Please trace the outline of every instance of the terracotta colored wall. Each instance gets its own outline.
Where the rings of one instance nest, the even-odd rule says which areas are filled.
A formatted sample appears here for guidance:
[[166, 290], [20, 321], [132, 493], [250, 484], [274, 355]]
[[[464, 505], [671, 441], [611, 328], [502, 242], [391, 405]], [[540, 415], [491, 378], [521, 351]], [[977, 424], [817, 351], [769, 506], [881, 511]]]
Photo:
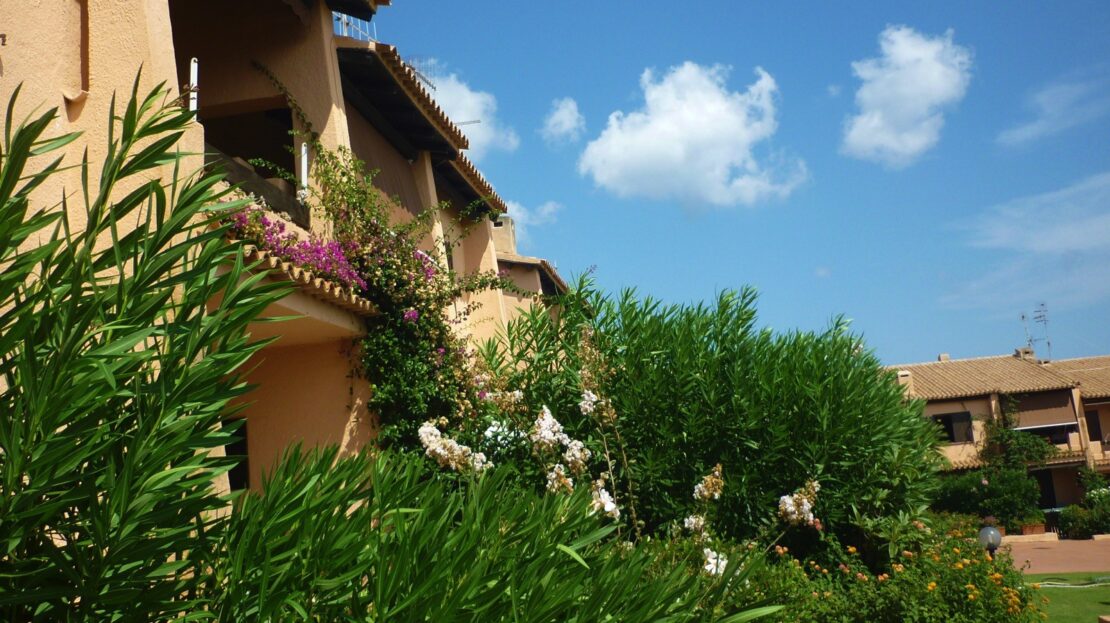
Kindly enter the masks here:
[[[529, 292], [539, 292], [541, 288], [539, 270], [533, 267], [506, 263], [501, 265], [502, 270], [507, 270], [509, 279], [518, 287]], [[531, 297], [504, 290], [503, 294], [506, 322], [510, 322], [516, 319], [523, 311], [531, 308], [533, 301]]]
[[[15, 86], [23, 83], [16, 123], [37, 107], [40, 112], [57, 106], [60, 118], [51, 130], [55, 134], [81, 130], [83, 137], [66, 148], [66, 163], [77, 164], [87, 145], [92, 168], [91, 186], [97, 186], [96, 173], [107, 150], [109, 105], [115, 93], [125, 105], [140, 66], [144, 69], [140, 90], [145, 92], [162, 81], [173, 88], [173, 96], [177, 97], [177, 78], [168, 8], [165, 0], [0, 0], [0, 31], [6, 35], [7, 44], [0, 49], [0, 97], [5, 105]], [[54, 205], [63, 192], [79, 198], [80, 172], [74, 169], [57, 175], [37, 190], [32, 201], [39, 206]], [[179, 143], [184, 151], [199, 151], [201, 147], [200, 128], [193, 129]], [[71, 205], [71, 221], [78, 230], [85, 226], [84, 208], [75, 200]], [[187, 170], [200, 165], [199, 157], [186, 163]], [[0, 123], [5, 122], [6, 107], [0, 106]], [[131, 188], [120, 187], [121, 195]]]
[[407, 214], [398, 213], [393, 216], [398, 219], [406, 219], [428, 207], [423, 200], [410, 164], [382, 135], [351, 106], [347, 104], [348, 125], [350, 132], [350, 145], [356, 156], [365, 162], [368, 168], [379, 170], [374, 177], [374, 184], [389, 196], [399, 198]]
[[248, 444], [251, 487], [257, 488], [265, 471], [277, 460], [288, 445], [299, 442], [306, 448], [326, 444], [338, 444], [346, 452], [357, 451], [373, 438], [375, 427], [365, 405], [370, 393], [366, 381], [350, 379], [350, 341], [334, 341], [322, 343], [263, 349], [247, 366], [256, 366], [247, 378], [249, 382], [259, 386], [246, 397], [250, 404], [244, 412], [249, 427]]

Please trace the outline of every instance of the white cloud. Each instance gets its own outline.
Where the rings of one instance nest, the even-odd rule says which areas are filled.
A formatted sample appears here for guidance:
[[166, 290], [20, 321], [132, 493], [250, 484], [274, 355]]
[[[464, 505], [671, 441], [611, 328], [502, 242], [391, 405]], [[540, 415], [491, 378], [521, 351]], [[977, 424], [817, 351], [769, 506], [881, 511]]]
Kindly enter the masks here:
[[525, 246], [531, 243], [530, 231], [532, 227], [554, 223], [557, 219], [557, 214], [562, 210], [563, 206], [555, 201], [548, 201], [535, 208], [528, 208], [516, 201], [507, 201], [508, 213], [513, 220], [518, 243]]
[[992, 268], [944, 298], [943, 302], [953, 307], [974, 308], [1000, 307], [1011, 310], [1029, 308], [1038, 302], [1047, 301], [1051, 306], [1065, 309], [1110, 299], [1110, 249], [1105, 242], [1110, 239], [1110, 171], [1088, 178], [1060, 190], [1021, 198], [990, 208], [969, 224], [970, 246], [997, 251], [1001, 254]]
[[435, 86], [433, 97], [452, 121], [459, 125], [459, 129], [466, 135], [470, 145], [468, 153], [472, 159], [479, 160], [490, 150], [514, 151], [519, 145], [520, 140], [515, 130], [503, 123], [497, 116], [497, 99], [492, 93], [473, 89], [455, 73], [447, 71], [443, 64], [433, 60], [427, 62], [425, 70], [429, 73], [429, 78]]
[[852, 62], [853, 73], [863, 82], [854, 98], [860, 111], [846, 123], [842, 147], [842, 152], [852, 157], [879, 162], [894, 169], [907, 166], [938, 143], [945, 119], [943, 111], [962, 100], [966, 93], [971, 77], [972, 56], [969, 50], [954, 43], [952, 29], [937, 37], [925, 36], [906, 26], [889, 26], [879, 35], [881, 57]]
[[1003, 131], [997, 137], [998, 143], [1008, 146], [1016, 146], [1059, 133], [1094, 120], [1110, 112], [1110, 95], [1105, 81], [1062, 81], [1044, 86], [1030, 96], [1026, 105], [1036, 113], [1034, 119]]
[[757, 67], [757, 80], [743, 92], [729, 91], [726, 81], [730, 69], [718, 64], [707, 68], [688, 61], [659, 77], [649, 68], [639, 78], [645, 101], [642, 108], [631, 112], [615, 111], [609, 117], [605, 130], [586, 146], [579, 160], [579, 173], [592, 177], [595, 183], [619, 196], [678, 200], [688, 204], [731, 206], [787, 196], [808, 177], [804, 162], [778, 158], [778, 168], [759, 163], [753, 151], [756, 145], [770, 139], [777, 129], [776, 106], [777, 85], [771, 75]]
[[585, 119], [578, 109], [577, 102], [572, 98], [566, 97], [559, 99], [553, 100], [551, 111], [545, 119], [540, 135], [550, 144], [556, 144], [562, 142], [572, 142], [577, 141], [585, 130]]

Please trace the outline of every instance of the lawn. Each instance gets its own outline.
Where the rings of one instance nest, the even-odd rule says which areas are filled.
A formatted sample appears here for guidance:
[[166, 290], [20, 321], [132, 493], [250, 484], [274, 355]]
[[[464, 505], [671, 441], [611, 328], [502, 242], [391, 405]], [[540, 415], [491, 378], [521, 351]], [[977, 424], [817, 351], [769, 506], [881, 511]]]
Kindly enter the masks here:
[[1042, 593], [1050, 599], [1046, 607], [1050, 623], [1095, 623], [1100, 615], [1110, 615], [1110, 573], [1064, 573], [1060, 574], [1026, 574], [1030, 581], [1045, 584], [1057, 583], [1078, 586], [1097, 584], [1102, 585], [1083, 588], [1071, 588], [1042, 586]]

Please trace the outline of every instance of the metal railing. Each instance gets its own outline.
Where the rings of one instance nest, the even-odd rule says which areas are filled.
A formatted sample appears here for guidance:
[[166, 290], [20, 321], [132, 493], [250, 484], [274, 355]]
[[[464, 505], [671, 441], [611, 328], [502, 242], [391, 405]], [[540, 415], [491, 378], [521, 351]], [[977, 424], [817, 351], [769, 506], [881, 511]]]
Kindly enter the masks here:
[[363, 41], [376, 42], [375, 29], [369, 21], [357, 18], [351, 16], [337, 11], [332, 12], [333, 17], [334, 33], [338, 35], [352, 38]]

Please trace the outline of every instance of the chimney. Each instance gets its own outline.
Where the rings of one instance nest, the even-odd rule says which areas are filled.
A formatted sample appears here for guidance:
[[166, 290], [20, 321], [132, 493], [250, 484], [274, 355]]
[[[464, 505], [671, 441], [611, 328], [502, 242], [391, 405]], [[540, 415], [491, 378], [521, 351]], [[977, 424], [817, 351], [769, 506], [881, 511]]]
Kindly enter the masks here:
[[1026, 360], [1034, 360], [1035, 356], [1033, 348], [1027, 346], [1025, 347], [1017, 348], [1014, 352], [1014, 357], [1019, 359]]
[[907, 370], [898, 370], [897, 375], [898, 383], [905, 388], [906, 394], [912, 396], [913, 394], [913, 380], [911, 371]]
[[515, 224], [512, 218], [507, 214], [501, 214], [493, 224], [493, 236], [494, 248], [499, 252], [517, 254], [515, 228]]
[[949, 353], [940, 353], [937, 358], [938, 363], [939, 362], [945, 362], [950, 361], [950, 357]]

